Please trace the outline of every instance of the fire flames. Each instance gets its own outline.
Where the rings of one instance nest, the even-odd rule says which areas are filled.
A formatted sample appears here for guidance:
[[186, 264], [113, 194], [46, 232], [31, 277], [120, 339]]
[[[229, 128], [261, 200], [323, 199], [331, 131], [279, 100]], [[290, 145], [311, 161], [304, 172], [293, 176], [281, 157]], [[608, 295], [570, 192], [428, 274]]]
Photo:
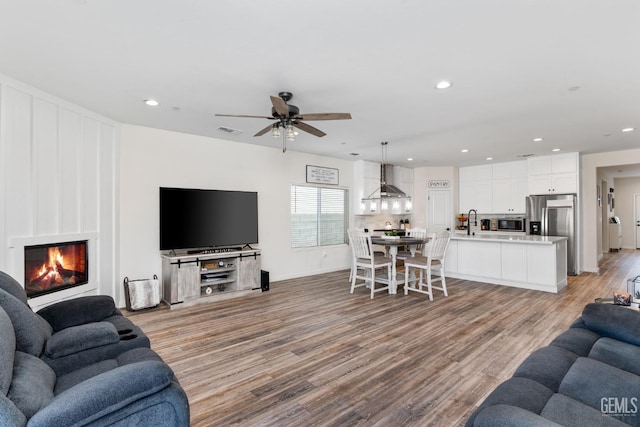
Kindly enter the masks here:
[[66, 270], [64, 262], [64, 258], [58, 247], [53, 247], [48, 249], [48, 261], [42, 264], [39, 270], [35, 274], [32, 282], [39, 282], [51, 284], [55, 283], [60, 284], [66, 282], [61, 273], [62, 271]]

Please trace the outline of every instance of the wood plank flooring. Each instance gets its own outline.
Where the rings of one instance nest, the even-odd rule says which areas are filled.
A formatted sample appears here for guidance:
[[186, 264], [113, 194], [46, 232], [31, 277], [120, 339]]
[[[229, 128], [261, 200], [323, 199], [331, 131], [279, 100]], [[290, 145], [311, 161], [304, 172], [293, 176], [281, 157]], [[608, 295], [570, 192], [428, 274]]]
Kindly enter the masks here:
[[533, 350], [547, 344], [579, 316], [585, 304], [597, 297], [610, 297], [614, 289], [626, 289], [626, 279], [640, 274], [640, 251], [625, 250], [604, 256], [601, 275], [586, 273], [569, 279], [568, 287], [559, 295], [453, 279], [448, 280], [449, 298], [436, 290], [433, 303], [425, 295], [377, 294], [372, 301], [366, 288], [359, 288], [349, 295], [348, 271], [272, 283], [270, 291], [247, 297], [187, 307], [128, 314], [150, 337], [152, 346], [174, 370], [189, 398], [192, 426], [428, 426], [462, 425], [478, 404], [501, 382], [509, 378], [515, 369]]

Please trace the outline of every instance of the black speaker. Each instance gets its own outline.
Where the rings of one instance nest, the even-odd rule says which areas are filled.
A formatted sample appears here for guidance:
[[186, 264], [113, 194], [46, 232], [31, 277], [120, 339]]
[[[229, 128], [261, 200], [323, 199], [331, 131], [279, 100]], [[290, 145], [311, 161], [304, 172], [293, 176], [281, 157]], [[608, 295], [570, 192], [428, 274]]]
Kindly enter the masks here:
[[269, 291], [269, 272], [264, 270], [261, 270], [261, 289], [264, 293], [264, 291]]

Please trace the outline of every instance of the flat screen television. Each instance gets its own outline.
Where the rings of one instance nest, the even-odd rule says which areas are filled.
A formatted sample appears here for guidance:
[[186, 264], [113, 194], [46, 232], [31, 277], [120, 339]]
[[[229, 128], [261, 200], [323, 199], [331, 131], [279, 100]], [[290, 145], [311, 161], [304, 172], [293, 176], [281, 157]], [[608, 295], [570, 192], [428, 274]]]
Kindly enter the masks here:
[[232, 191], [160, 187], [159, 191], [160, 243], [160, 250], [198, 249], [219, 247], [240, 246], [258, 243], [258, 202], [257, 192]]

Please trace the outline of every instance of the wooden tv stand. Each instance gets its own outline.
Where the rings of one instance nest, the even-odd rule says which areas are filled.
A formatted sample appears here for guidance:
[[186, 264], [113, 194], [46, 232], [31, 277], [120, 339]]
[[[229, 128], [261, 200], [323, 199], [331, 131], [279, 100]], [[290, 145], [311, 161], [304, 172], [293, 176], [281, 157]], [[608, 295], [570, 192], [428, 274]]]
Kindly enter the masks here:
[[170, 255], [162, 255], [162, 288], [163, 300], [171, 306], [182, 303], [210, 301], [242, 296], [256, 292], [261, 292], [260, 277], [260, 249], [244, 249], [226, 252]]

